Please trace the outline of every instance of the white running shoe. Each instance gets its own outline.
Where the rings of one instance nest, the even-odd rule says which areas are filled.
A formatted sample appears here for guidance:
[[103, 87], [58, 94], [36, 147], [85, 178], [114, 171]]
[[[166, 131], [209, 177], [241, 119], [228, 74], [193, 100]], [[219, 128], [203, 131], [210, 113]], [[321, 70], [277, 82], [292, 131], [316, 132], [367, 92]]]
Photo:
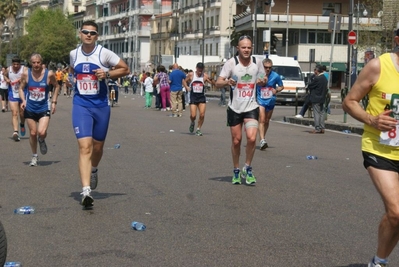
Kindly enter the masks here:
[[29, 165], [30, 166], [34, 167], [37, 166], [38, 161], [38, 157], [37, 156], [33, 156]]
[[300, 114], [295, 115], [296, 118], [302, 118], [304, 117]]
[[17, 142], [21, 140], [20, 139], [18, 132], [14, 132], [12, 136], [13, 140]]
[[81, 195], [82, 195], [81, 205], [85, 207], [83, 208], [89, 208], [93, 206], [94, 199], [90, 196], [91, 189], [89, 188], [82, 191]]
[[268, 146], [268, 145], [265, 139], [262, 139], [260, 142], [260, 150], [265, 150]]

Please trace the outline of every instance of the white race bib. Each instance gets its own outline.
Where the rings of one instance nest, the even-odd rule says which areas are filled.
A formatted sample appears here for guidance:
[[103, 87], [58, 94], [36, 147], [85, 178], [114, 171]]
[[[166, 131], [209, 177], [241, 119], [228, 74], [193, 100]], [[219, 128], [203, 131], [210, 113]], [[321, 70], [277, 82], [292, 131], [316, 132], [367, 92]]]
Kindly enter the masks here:
[[398, 136], [399, 130], [399, 125], [397, 124], [395, 128], [389, 131], [387, 131], [381, 132], [380, 137], [380, 144], [382, 144], [392, 146], [399, 146], [399, 134]]
[[45, 88], [39, 87], [29, 87], [29, 100], [36, 101], [41, 101], [45, 99]]
[[78, 90], [81, 95], [94, 95], [99, 94], [99, 86], [100, 88], [98, 77], [94, 74], [77, 74], [76, 81], [77, 86]]
[[237, 100], [240, 101], [248, 101], [252, 100], [253, 93], [255, 85], [254, 83], [237, 83], [236, 88], [238, 96], [237, 95]]
[[11, 86], [12, 90], [13, 98], [19, 98], [19, 85], [20, 85], [19, 81], [15, 81], [17, 82], [11, 82]]
[[203, 84], [201, 83], [193, 83], [192, 86], [193, 92], [196, 93], [202, 93], [203, 91]]
[[271, 87], [262, 87], [261, 90], [260, 94], [262, 99], [268, 99], [272, 97], [273, 95], [273, 88]]

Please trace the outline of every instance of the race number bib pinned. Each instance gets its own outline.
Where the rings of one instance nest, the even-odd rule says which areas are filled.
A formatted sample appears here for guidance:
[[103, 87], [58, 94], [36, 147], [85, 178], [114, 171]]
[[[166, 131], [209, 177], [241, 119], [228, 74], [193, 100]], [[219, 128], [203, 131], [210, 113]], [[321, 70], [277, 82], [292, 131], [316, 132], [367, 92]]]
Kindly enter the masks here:
[[79, 91], [79, 94], [84, 95], [94, 95], [99, 94], [99, 81], [96, 75], [94, 74], [77, 74], [76, 78], [78, 91]]
[[[389, 131], [381, 132], [380, 137], [380, 143], [385, 145], [394, 146], [399, 146], [399, 138], [398, 134], [399, 128], [398, 122], [397, 121], [396, 127], [393, 129]], [[390, 107], [392, 111], [393, 112], [389, 115], [394, 118], [398, 121], [399, 119], [399, 94], [392, 94], [391, 97]]]
[[275, 88], [271, 87], [262, 87], [260, 91], [261, 95], [261, 98], [264, 99], [268, 99], [272, 97], [273, 95], [273, 89]]
[[11, 86], [13, 97], [13, 98], [17, 98], [21, 97], [19, 95], [19, 84], [20, 86], [19, 80], [17, 81], [11, 82]]
[[255, 86], [255, 84], [253, 83], [237, 83], [236, 90], [237, 88], [237, 95], [238, 93], [237, 100], [240, 101], [248, 101], [252, 100], [253, 93]]
[[202, 82], [193, 82], [192, 85], [192, 89], [194, 93], [202, 93], [204, 88], [204, 86]]
[[36, 101], [41, 101], [45, 99], [45, 88], [39, 87], [30, 87], [28, 88], [29, 92], [29, 100]]

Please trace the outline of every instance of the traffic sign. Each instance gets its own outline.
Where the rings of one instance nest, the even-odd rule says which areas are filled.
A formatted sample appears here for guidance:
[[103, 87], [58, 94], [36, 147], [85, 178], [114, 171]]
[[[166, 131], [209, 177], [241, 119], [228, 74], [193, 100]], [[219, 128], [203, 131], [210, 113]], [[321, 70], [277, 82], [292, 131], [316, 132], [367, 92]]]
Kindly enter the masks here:
[[348, 34], [348, 42], [350, 45], [354, 45], [357, 41], [357, 37], [356, 32], [352, 30], [352, 32], [351, 30]]

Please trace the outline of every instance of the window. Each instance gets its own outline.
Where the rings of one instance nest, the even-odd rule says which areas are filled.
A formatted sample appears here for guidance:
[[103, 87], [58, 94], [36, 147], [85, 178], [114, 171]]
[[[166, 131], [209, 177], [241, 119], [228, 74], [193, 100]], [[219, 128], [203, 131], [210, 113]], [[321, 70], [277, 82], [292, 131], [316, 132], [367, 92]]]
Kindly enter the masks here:
[[216, 15], [215, 24], [215, 26], [219, 26], [219, 15]]
[[219, 43], [216, 42], [216, 56], [219, 56]]
[[316, 32], [309, 31], [308, 34], [308, 43], [316, 43]]
[[208, 44], [206, 44], [205, 47], [205, 54], [207, 57], [208, 53]]
[[211, 24], [210, 25], [211, 27], [214, 26], [214, 17], [211, 17]]
[[74, 6], [74, 12], [79, 12], [79, 6]]
[[212, 56], [213, 55], [212, 50], [212, 44], [210, 44], [210, 51], [209, 55]]
[[332, 13], [341, 13], [341, 4], [339, 3], [323, 3], [322, 17], [323, 16], [329, 16], [331, 12]]

